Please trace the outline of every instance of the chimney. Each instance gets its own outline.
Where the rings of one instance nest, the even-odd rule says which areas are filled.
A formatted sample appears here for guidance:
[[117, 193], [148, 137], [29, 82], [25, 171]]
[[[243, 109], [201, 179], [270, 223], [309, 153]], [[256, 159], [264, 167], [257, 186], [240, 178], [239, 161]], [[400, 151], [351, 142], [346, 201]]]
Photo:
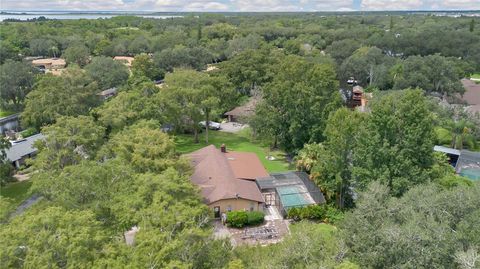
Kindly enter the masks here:
[[220, 148], [222, 153], [226, 153], [226, 145], [224, 144], [222, 144]]

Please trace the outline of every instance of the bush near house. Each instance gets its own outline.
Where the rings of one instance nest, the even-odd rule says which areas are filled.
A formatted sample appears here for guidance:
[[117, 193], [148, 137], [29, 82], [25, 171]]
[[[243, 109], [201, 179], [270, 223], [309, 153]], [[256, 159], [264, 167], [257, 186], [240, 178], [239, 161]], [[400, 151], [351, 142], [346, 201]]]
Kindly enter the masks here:
[[31, 127], [32, 128], [29, 128], [21, 132], [22, 137], [25, 138], [29, 137], [38, 133], [36, 129]]
[[15, 180], [13, 177], [13, 173], [14, 171], [12, 165], [8, 164], [4, 164], [0, 163], [0, 186], [5, 186], [7, 183], [15, 181]]
[[331, 206], [327, 205], [311, 205], [304, 207], [298, 207], [289, 209], [287, 213], [287, 218], [292, 219], [296, 221], [305, 220], [317, 220], [322, 221], [326, 223], [335, 223], [343, 218], [343, 212]]
[[262, 224], [264, 221], [265, 214], [262, 212], [257, 211], [253, 211], [251, 212], [247, 212], [248, 219], [247, 224], [250, 225], [255, 225]]
[[264, 213], [262, 212], [254, 211], [250, 212], [242, 211], [233, 211], [227, 213], [227, 222], [228, 226], [237, 228], [241, 228], [245, 226], [257, 225], [263, 223], [264, 219]]

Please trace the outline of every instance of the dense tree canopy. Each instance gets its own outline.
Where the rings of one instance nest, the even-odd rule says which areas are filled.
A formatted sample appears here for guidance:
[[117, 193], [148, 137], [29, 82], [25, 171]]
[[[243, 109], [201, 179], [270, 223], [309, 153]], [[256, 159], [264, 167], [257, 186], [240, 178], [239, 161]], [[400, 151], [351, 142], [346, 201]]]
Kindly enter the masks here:
[[119, 86], [123, 84], [127, 81], [129, 74], [127, 67], [122, 63], [106, 57], [94, 57], [91, 62], [91, 63], [86, 66], [85, 69], [89, 77], [91, 77], [98, 85], [101, 90], [105, 90], [110, 88]]
[[[22, 125], [40, 130], [46, 137], [35, 145], [40, 151], [21, 173], [30, 173], [33, 186], [28, 193], [44, 197], [41, 201], [19, 214], [12, 214], [19, 201], [2, 197], [0, 205], [0, 264], [6, 268], [332, 268], [477, 268], [479, 261], [479, 184], [455, 174], [445, 155], [433, 152], [434, 143], [475, 151], [480, 143], [480, 119], [461, 106], [451, 105], [464, 90], [458, 80], [480, 71], [480, 31], [477, 18], [397, 12], [366, 14], [327, 13], [237, 14], [185, 14], [181, 17], [158, 19], [124, 16], [94, 20], [53, 20], [41, 18], [27, 22], [1, 21], [0, 48], [1, 115], [25, 109], [21, 115]], [[192, 170], [188, 161], [180, 156], [175, 143], [190, 134], [199, 142], [199, 132], [203, 131], [208, 144], [209, 129], [201, 130], [200, 121], [221, 121], [224, 114], [252, 96], [260, 101], [250, 122], [253, 143], [266, 143], [285, 152], [321, 189], [327, 201], [325, 224], [291, 220], [288, 235], [279, 243], [267, 246], [232, 246], [229, 239], [218, 239], [212, 233], [211, 212], [190, 180]], [[57, 57], [65, 58], [69, 66], [57, 76], [36, 73], [29, 63], [36, 57]], [[367, 105], [359, 110], [344, 107], [353, 86], [346, 81], [351, 76], [372, 95], [365, 96]], [[12, 175], [11, 164], [0, 164], [1, 185]], [[114, 56], [135, 56], [130, 70], [124, 63], [112, 60]], [[103, 101], [97, 93], [116, 86], [117, 92]], [[135, 233], [133, 244], [126, 244], [124, 232]], [[0, 143], [0, 152], [11, 143]]]
[[351, 194], [351, 188], [353, 183], [352, 172], [352, 154], [357, 146], [356, 142], [358, 132], [361, 127], [361, 123], [365, 120], [365, 116], [357, 112], [350, 111], [346, 108], [342, 108], [329, 115], [324, 133], [326, 139], [323, 144], [308, 144], [299, 152], [297, 166], [301, 169], [310, 172], [311, 178], [320, 186], [327, 197], [327, 199], [335, 201], [339, 207], [343, 207], [347, 204], [352, 205]]
[[28, 94], [25, 103], [25, 109], [22, 114], [22, 123], [26, 126], [32, 126], [39, 128], [44, 125], [54, 123], [57, 118], [61, 116], [68, 116], [85, 115], [98, 104], [99, 98], [95, 95], [99, 92], [97, 84], [89, 79], [83, 71], [78, 69], [71, 69], [64, 72], [63, 76], [58, 76], [48, 75], [41, 77], [35, 85], [34, 90]]
[[302, 148], [305, 143], [323, 139], [323, 130], [329, 112], [340, 106], [340, 98], [337, 91], [338, 83], [335, 79], [335, 72], [332, 66], [325, 64], [318, 64], [309, 62], [297, 56], [286, 56], [280, 63], [275, 71], [276, 75], [272, 82], [265, 86], [263, 93], [264, 100], [257, 108], [255, 117], [252, 121], [252, 126], [259, 135], [269, 138], [275, 147], [279, 144], [289, 150], [297, 150]]
[[434, 136], [432, 120], [432, 114], [429, 110], [425, 98], [420, 90], [407, 90], [402, 92], [395, 92], [377, 100], [372, 106], [372, 113], [364, 122], [365, 128], [361, 128], [358, 137], [357, 146], [353, 156], [354, 169], [353, 173], [357, 180], [357, 187], [361, 188], [367, 185], [371, 180], [378, 180], [387, 185], [394, 194], [400, 195], [413, 185], [428, 181], [428, 170], [433, 164], [433, 142]]
[[411, 190], [399, 199], [390, 197], [388, 187], [373, 182], [369, 187], [369, 191], [361, 195], [357, 204], [357, 208], [347, 215], [342, 227], [346, 244], [350, 250], [346, 255], [362, 266], [380, 268], [390, 268], [400, 266], [447, 268], [475, 268], [467, 264], [475, 264], [475, 253], [478, 255], [479, 235], [478, 229], [470, 229], [480, 221], [478, 208], [480, 204], [479, 196], [480, 188], [479, 183], [472, 187], [459, 187], [448, 190], [441, 190], [438, 186], [432, 185], [420, 186]]
[[85, 116], [80, 116], [76, 117], [62, 117], [58, 118], [55, 124], [49, 125], [42, 128], [42, 133], [47, 137], [36, 145], [40, 150], [35, 162], [35, 167], [42, 170], [60, 170], [67, 166], [77, 164], [86, 159], [94, 159], [97, 150], [103, 143], [105, 133], [105, 129], [94, 122], [92, 118]]
[[0, 95], [1, 99], [0, 106], [5, 107], [12, 107], [18, 109], [20, 104], [22, 104], [27, 94], [32, 90], [34, 82], [35, 76], [35, 70], [29, 65], [25, 63], [8, 60], [0, 66]]
[[79, 45], [74, 45], [69, 47], [63, 52], [62, 56], [69, 64], [72, 63], [76, 64], [83, 67], [84, 66], [88, 63], [89, 59], [89, 55], [90, 53], [87, 47], [81, 44]]

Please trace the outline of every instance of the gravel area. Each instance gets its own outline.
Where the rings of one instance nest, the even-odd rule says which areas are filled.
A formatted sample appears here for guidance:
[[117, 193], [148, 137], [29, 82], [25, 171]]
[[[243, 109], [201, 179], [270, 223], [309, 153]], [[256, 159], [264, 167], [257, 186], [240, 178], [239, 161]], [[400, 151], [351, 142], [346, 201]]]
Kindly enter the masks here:
[[228, 122], [224, 123], [221, 123], [221, 127], [220, 131], [224, 132], [235, 133], [236, 133], [242, 130], [243, 129], [248, 127], [248, 125], [246, 124], [242, 124], [234, 122]]

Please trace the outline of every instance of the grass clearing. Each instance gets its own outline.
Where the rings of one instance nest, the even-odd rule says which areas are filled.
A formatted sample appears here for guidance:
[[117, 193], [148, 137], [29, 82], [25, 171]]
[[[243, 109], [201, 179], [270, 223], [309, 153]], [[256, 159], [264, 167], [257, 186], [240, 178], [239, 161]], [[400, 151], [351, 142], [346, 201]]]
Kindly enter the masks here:
[[[183, 134], [175, 136], [175, 142], [177, 147], [177, 151], [183, 154], [192, 152], [208, 145], [213, 144], [218, 148], [224, 143], [228, 149], [235, 151], [248, 152], [254, 152], [258, 157], [268, 172], [281, 172], [288, 171], [293, 169], [287, 161], [285, 153], [281, 151], [270, 151], [268, 146], [266, 146], [254, 141], [250, 138], [248, 130], [245, 130], [236, 134], [217, 131], [209, 131], [209, 144], [205, 143], [205, 131], [198, 136], [200, 141], [198, 144], [194, 143], [194, 139], [193, 135], [187, 134]], [[266, 159], [267, 154], [276, 157], [273, 161]]]
[[0, 109], [0, 118], [2, 117], [6, 117], [14, 114], [16, 113], [12, 111], [7, 111]]
[[475, 79], [480, 80], [480, 73], [476, 73], [476, 74], [471, 75], [471, 78]]
[[1, 187], [0, 192], [0, 196], [12, 199], [15, 204], [18, 205], [20, 204], [30, 196], [30, 189], [32, 185], [32, 181], [26, 180], [28, 181], [25, 181], [10, 183], [5, 186]]

